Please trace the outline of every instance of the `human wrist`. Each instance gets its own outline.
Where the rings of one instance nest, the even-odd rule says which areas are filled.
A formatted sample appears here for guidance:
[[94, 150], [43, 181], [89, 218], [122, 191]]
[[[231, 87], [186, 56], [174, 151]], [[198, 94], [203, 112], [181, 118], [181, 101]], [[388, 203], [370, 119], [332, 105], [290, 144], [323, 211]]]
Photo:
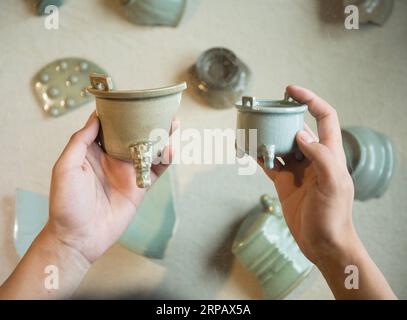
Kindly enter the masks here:
[[342, 240], [335, 241], [330, 244], [329, 248], [326, 248], [323, 253], [321, 253], [315, 263], [319, 270], [324, 274], [328, 274], [333, 273], [337, 271], [344, 272], [346, 266], [358, 264], [357, 263], [360, 259], [364, 255], [365, 249], [356, 232], [352, 227], [348, 233], [344, 234]]
[[47, 289], [45, 298], [54, 299], [61, 299], [69, 298], [77, 288], [89, 269], [91, 264], [79, 250], [68, 245], [62, 241], [55, 234], [47, 224], [40, 233], [36, 239], [34, 245], [34, 250], [42, 261], [44, 273], [47, 266], [51, 266], [51, 270], [57, 270], [57, 274], [59, 279], [57, 289]]
[[40, 242], [47, 251], [49, 251], [51, 255], [55, 256], [57, 260], [70, 265], [79, 271], [85, 272], [91, 267], [91, 262], [77, 249], [69, 245], [63, 241], [57, 235], [55, 231], [50, 226], [48, 222], [38, 236], [36, 240]]

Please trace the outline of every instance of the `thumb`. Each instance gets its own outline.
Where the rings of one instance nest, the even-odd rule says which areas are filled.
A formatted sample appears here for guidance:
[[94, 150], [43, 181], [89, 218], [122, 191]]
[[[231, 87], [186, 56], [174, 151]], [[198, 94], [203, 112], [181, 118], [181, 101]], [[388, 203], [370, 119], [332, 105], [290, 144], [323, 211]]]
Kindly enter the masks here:
[[322, 184], [326, 183], [331, 180], [333, 175], [335, 171], [333, 157], [330, 151], [327, 147], [322, 144], [318, 143], [308, 132], [303, 130], [297, 133], [297, 143], [300, 149], [306, 158], [311, 162], [313, 166], [318, 179]]
[[61, 155], [58, 161], [59, 166], [67, 167], [71, 167], [78, 166], [82, 165], [85, 159], [87, 152], [88, 147], [94, 142], [97, 136], [99, 129], [99, 123], [98, 118], [95, 111], [93, 112], [87, 121], [84, 127], [72, 135], [69, 141]]

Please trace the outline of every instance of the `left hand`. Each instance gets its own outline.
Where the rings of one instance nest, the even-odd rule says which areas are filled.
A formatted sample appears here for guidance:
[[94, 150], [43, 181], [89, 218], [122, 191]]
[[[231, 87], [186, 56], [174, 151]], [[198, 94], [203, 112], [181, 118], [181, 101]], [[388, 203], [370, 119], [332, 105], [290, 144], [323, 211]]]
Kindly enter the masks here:
[[[104, 153], [95, 142], [99, 129], [99, 121], [95, 112], [90, 117], [85, 126], [73, 135], [54, 167], [52, 173], [49, 210], [49, 220], [44, 230], [51, 234], [64, 244], [76, 250], [91, 263], [104, 253], [120, 236], [132, 219], [146, 192], [146, 189], [137, 188], [133, 164], [115, 159]], [[156, 181], [168, 166], [164, 164], [152, 165], [151, 174], [152, 182]], [[169, 164], [170, 160], [170, 147], [164, 149], [163, 163]], [[175, 129], [173, 121], [172, 129]]]

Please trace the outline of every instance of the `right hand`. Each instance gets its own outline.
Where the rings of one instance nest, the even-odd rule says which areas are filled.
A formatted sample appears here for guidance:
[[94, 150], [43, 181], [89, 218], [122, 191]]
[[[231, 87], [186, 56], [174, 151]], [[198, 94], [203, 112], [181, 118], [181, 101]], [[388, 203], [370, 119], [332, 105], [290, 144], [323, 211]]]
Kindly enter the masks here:
[[310, 114], [317, 120], [319, 141], [313, 132], [305, 125], [305, 130], [298, 133], [296, 139], [299, 147], [306, 159], [298, 162], [292, 155], [284, 159], [284, 166], [277, 162], [273, 170], [265, 169], [261, 159], [258, 160], [265, 172], [274, 182], [283, 210], [288, 227], [303, 253], [313, 262], [317, 264], [327, 256], [339, 254], [353, 241], [358, 239], [352, 223], [352, 209], [354, 193], [353, 183], [347, 169], [345, 156], [342, 144], [341, 131], [336, 111], [329, 104], [309, 90], [295, 86], [288, 86], [286, 90], [287, 94], [297, 101], [308, 105]]

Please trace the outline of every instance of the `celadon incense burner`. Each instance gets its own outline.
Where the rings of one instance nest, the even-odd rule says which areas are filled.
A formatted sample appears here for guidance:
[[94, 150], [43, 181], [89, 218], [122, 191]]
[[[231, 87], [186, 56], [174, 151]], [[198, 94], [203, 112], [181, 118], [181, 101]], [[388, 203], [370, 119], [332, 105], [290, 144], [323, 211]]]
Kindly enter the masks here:
[[152, 129], [164, 129], [169, 132], [171, 121], [180, 104], [182, 91], [186, 89], [186, 82], [175, 85], [161, 88], [140, 90], [112, 90], [111, 79], [107, 76], [94, 74], [90, 76], [91, 86], [87, 90], [96, 97], [96, 110], [101, 123], [101, 143], [106, 153], [117, 159], [133, 162], [136, 173], [137, 186], [141, 188], [148, 188], [151, 184], [150, 171], [152, 163], [162, 152], [159, 141], [153, 141], [151, 137]]
[[[281, 157], [294, 153], [297, 159], [301, 160], [303, 157], [296, 144], [295, 138], [298, 131], [302, 130], [304, 126], [304, 113], [308, 109], [307, 105], [298, 103], [287, 97], [283, 100], [265, 100], [244, 96], [241, 103], [236, 104], [237, 112], [237, 125], [236, 148], [237, 156], [240, 157], [245, 153], [255, 157], [263, 157], [265, 167], [270, 169], [274, 167], [274, 158]], [[257, 137], [257, 146], [253, 146], [253, 142], [250, 136], [251, 129], [255, 129]], [[245, 134], [239, 134], [239, 130], [243, 130]]]

